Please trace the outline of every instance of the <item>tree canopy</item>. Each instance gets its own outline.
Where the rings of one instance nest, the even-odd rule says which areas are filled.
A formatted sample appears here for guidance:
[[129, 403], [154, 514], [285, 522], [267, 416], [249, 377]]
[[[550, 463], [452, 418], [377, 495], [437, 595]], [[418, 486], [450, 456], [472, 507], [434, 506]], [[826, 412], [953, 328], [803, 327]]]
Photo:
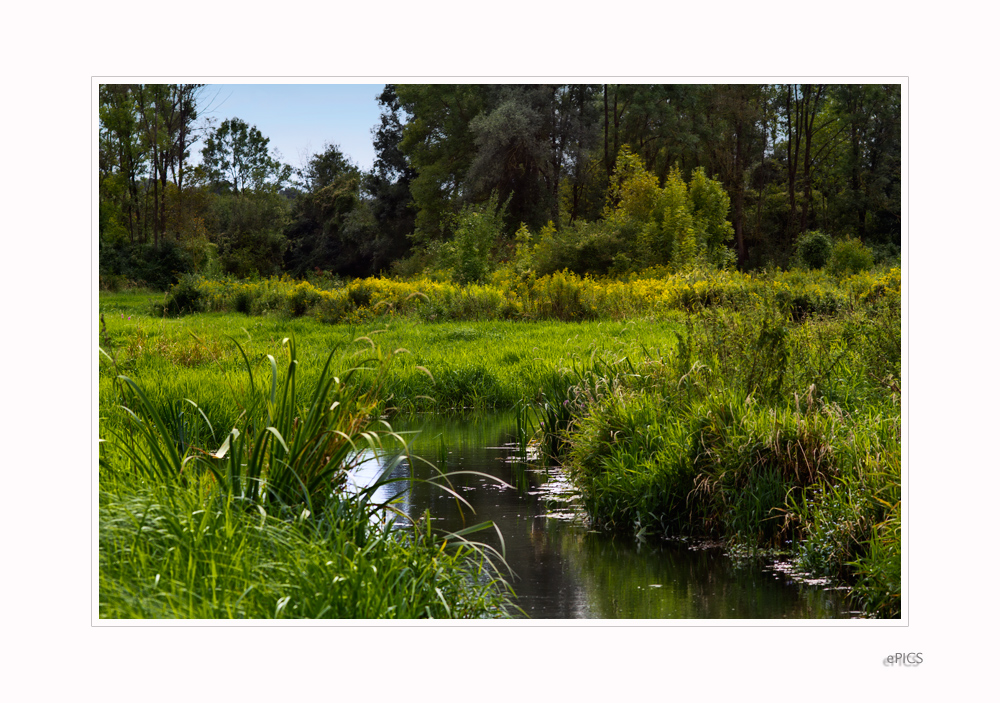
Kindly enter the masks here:
[[[476, 279], [481, 262], [456, 262], [456, 252], [479, 250], [471, 243], [488, 240], [493, 262], [535, 251], [534, 270], [561, 263], [580, 272], [618, 273], [653, 265], [678, 267], [694, 260], [717, 266], [790, 266], [805, 232], [820, 232], [836, 241], [851, 238], [881, 257], [898, 256], [901, 240], [901, 93], [899, 84], [672, 85], [668, 84], [390, 84], [375, 98], [383, 114], [371, 131], [377, 158], [370, 172], [360, 169], [336, 146], [337, 134], [296, 173], [269, 149], [270, 139], [236, 115], [215, 126], [197, 127], [200, 84], [100, 86], [99, 167], [101, 260], [127, 276], [131, 256], [162, 257], [168, 248], [178, 270], [222, 270], [242, 275], [282, 271], [302, 276], [317, 269], [346, 276], [445, 268]], [[191, 150], [200, 143], [202, 165], [190, 167]]]

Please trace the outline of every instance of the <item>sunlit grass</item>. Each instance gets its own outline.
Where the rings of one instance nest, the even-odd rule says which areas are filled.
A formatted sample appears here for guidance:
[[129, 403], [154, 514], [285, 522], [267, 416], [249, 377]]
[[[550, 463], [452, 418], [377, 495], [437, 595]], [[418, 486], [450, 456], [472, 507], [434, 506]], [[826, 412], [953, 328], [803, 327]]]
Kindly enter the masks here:
[[[380, 416], [381, 382], [396, 353], [385, 354], [369, 340], [332, 347], [317, 370], [300, 360], [293, 337], [281, 342], [282, 356], [252, 354], [231, 339], [242, 366], [227, 370], [221, 360], [189, 372], [202, 386], [188, 397], [146, 375], [140, 382], [124, 374], [113, 347], [102, 353], [106, 387], [102, 390], [100, 617], [248, 618], [281, 617], [338, 618], [503, 617], [511, 600], [502, 553], [469, 540], [492, 523], [473, 524], [447, 535], [431, 531], [429, 520], [417, 521], [410, 530], [397, 529], [386, 520], [394, 513], [392, 501], [376, 503], [372, 496], [396, 479], [388, 478], [394, 461], [407, 456], [406, 443]], [[370, 456], [384, 456], [387, 463], [373, 484], [347, 491], [347, 473]], [[434, 486], [461, 501], [442, 474]], [[352, 383], [366, 372], [375, 377], [367, 384]]]
[[[899, 614], [899, 510], [901, 365], [898, 268], [837, 281], [824, 275], [795, 272], [756, 278], [733, 274], [698, 274], [620, 282], [565, 278], [539, 283], [495, 280], [491, 285], [463, 289], [427, 286], [426, 300], [401, 282], [353, 281], [343, 294], [359, 312], [352, 324], [328, 324], [338, 316], [310, 313], [311, 290], [296, 282], [268, 282], [260, 296], [246, 292], [246, 312], [211, 312], [177, 318], [154, 317], [129, 294], [103, 295], [101, 404], [105, 427], [122, 429], [125, 415], [115, 407], [123, 374], [143, 385], [151, 403], [200, 428], [200, 418], [220, 429], [236, 426], [248, 383], [247, 360], [280, 356], [284, 337], [294, 336], [300, 362], [295, 378], [302, 388], [316, 388], [324, 361], [336, 350], [345, 359], [378, 345], [394, 363], [357, 372], [351, 382], [371, 397], [372, 416], [424, 411], [513, 410], [523, 426], [519, 442], [528, 447], [527, 426], [537, 431], [530, 441], [551, 459], [566, 462], [595, 526], [648, 538], [674, 534], [712, 534], [743, 546], [794, 549], [807, 569], [853, 582], [859, 604], [871, 614], [893, 617]], [[535, 301], [520, 316], [583, 319], [575, 322], [513, 320], [494, 313], [514, 298]], [[548, 312], [525, 286], [547, 291], [563, 312]]]

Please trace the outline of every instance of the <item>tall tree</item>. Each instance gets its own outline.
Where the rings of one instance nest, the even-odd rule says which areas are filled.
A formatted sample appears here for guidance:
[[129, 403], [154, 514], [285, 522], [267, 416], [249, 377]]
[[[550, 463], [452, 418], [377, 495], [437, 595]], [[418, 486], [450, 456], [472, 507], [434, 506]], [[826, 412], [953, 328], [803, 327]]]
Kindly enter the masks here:
[[[601, 86], [582, 84], [566, 85], [560, 97], [559, 118], [562, 123], [558, 132], [563, 135], [562, 155], [563, 169], [569, 187], [563, 187], [562, 181], [558, 186], [562, 201], [559, 206], [564, 209], [569, 222], [591, 215], [586, 206], [587, 183], [593, 179], [598, 165], [593, 155], [600, 143], [600, 108], [597, 100]], [[602, 202], [595, 210], [594, 215], [604, 206]], [[566, 197], [562, 199], [562, 193], [566, 193]]]
[[372, 171], [363, 178], [363, 187], [370, 199], [370, 209], [381, 241], [372, 267], [377, 271], [388, 268], [390, 263], [405, 256], [410, 248], [409, 236], [414, 230], [416, 214], [410, 189], [416, 174], [400, 148], [403, 137], [403, 126], [404, 114], [393, 84], [385, 87], [377, 99], [381, 112], [379, 125], [372, 130], [375, 159]]
[[100, 154], [99, 158], [102, 224], [121, 218], [125, 221], [118, 223], [127, 234], [130, 243], [146, 240], [146, 234], [142, 216], [143, 211], [140, 184], [146, 173], [147, 166], [135, 98], [135, 86], [117, 84], [113, 85], [101, 85], [99, 89], [100, 139]]
[[185, 176], [187, 172], [186, 163], [190, 156], [190, 149], [197, 142], [198, 137], [194, 129], [194, 124], [197, 117], [197, 100], [200, 92], [204, 88], [204, 84], [182, 84], [172, 86], [173, 99], [176, 105], [176, 122], [172, 141], [173, 157], [170, 161], [172, 179], [178, 190], [183, 192]]
[[298, 276], [317, 268], [347, 275], [364, 275], [368, 273], [358, 243], [347, 241], [348, 222], [359, 205], [361, 172], [343, 155], [338, 146], [328, 144], [323, 152], [313, 156], [303, 170], [307, 192], [297, 197], [292, 207], [291, 220], [285, 230], [289, 245], [285, 258], [285, 266]]
[[201, 86], [196, 84], [145, 84], [132, 89], [148, 157], [151, 163], [154, 209], [153, 225], [154, 247], [158, 247], [167, 230], [166, 188], [170, 172], [174, 173], [176, 185], [181, 186], [183, 182], [184, 163], [189, 154], [188, 149], [191, 143], [192, 126], [197, 114], [195, 107], [196, 93]]
[[[784, 87], [784, 117], [785, 121], [787, 185], [790, 210], [787, 235], [789, 243], [800, 233], [807, 228], [812, 197], [812, 180], [814, 165], [813, 143], [816, 134], [826, 126], [816, 121], [827, 95], [827, 85], [793, 84]], [[803, 187], [803, 197], [801, 201], [801, 211], [797, 213], [796, 198], [799, 184]]]
[[846, 226], [863, 240], [872, 239], [878, 242], [899, 246], [901, 242], [901, 92], [899, 84], [884, 85], [839, 85], [831, 89], [836, 102], [836, 113], [845, 124], [848, 146], [841, 163], [840, 178], [846, 185], [841, 208], [846, 214]]
[[259, 129], [236, 117], [226, 120], [207, 137], [202, 153], [203, 162], [210, 180], [217, 189], [242, 194], [265, 190], [277, 190], [291, 178], [291, 167], [281, 163], [276, 156], [268, 152], [269, 139], [263, 136]]
[[711, 159], [716, 165], [730, 196], [732, 207], [731, 220], [734, 226], [738, 266], [742, 268], [747, 264], [748, 252], [745, 231], [745, 205], [747, 185], [755, 155], [766, 149], [767, 129], [765, 111], [767, 98], [762, 86], [747, 84], [713, 86], [714, 115], [718, 118], [717, 131], [709, 147], [715, 150]]
[[404, 126], [400, 150], [405, 154], [416, 173], [410, 187], [417, 210], [414, 235], [415, 241], [421, 244], [443, 237], [448, 230], [448, 223], [465, 194], [467, 172], [475, 156], [475, 135], [470, 126], [474, 118], [486, 109], [499, 88], [491, 85], [411, 85], [396, 85], [399, 104], [409, 117]]
[[493, 104], [474, 118], [469, 126], [475, 137], [475, 155], [465, 175], [469, 202], [481, 202], [495, 191], [501, 202], [508, 202], [508, 213], [514, 222], [524, 222], [536, 229], [553, 216], [558, 204], [557, 193], [553, 186], [558, 182], [559, 160], [550, 140], [551, 124], [550, 104], [553, 91], [550, 86], [504, 86]]
[[536, 229], [549, 220], [559, 223], [561, 193], [566, 173], [581, 175], [588, 160], [587, 152], [596, 142], [596, 86], [538, 85], [397, 86], [400, 104], [411, 116], [403, 129], [401, 149], [416, 172], [411, 188], [418, 211], [416, 225], [420, 239], [447, 234], [449, 218], [463, 204], [482, 204], [496, 191], [501, 202], [508, 202], [509, 226], [523, 221]]

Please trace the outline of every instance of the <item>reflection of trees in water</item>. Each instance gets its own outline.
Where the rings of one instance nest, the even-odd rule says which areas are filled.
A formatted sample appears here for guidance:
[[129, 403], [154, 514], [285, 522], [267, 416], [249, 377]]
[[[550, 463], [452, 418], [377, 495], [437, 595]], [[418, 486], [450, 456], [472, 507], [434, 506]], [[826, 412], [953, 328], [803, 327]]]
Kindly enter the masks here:
[[629, 543], [596, 535], [588, 535], [583, 548], [574, 553], [580, 560], [580, 570], [600, 617], [609, 618], [788, 619], [810, 619], [848, 616], [838, 593], [786, 584], [763, 570], [762, 564], [754, 563], [738, 566], [724, 555], [721, 549], [692, 550], [682, 545], [667, 544], [657, 545]]
[[[462, 474], [451, 477], [451, 487], [471, 504], [474, 513], [446, 493], [426, 483], [414, 482], [400, 507], [417, 519], [429, 508], [435, 528], [452, 531], [490, 519], [501, 527], [508, 561], [517, 576], [511, 582], [527, 615], [537, 618], [700, 618], [704, 619], [836, 617], [840, 594], [789, 586], [753, 564], [738, 568], [717, 549], [693, 551], [682, 545], [639, 544], [587, 532], [578, 525], [546, 518], [545, 492], [536, 490], [545, 480], [545, 475], [506, 460], [512, 452], [498, 448], [516, 441], [514, 414], [493, 414], [456, 419], [428, 416], [392, 424], [396, 430], [423, 430], [410, 441], [411, 454], [434, 463], [447, 472], [472, 471], [493, 475], [513, 487], [501, 487], [478, 475]], [[392, 476], [429, 478], [436, 474], [432, 468], [417, 458], [399, 463]], [[491, 530], [472, 536], [499, 549], [500, 541]]]
[[[474, 471], [488, 474], [504, 481], [510, 487], [502, 487], [478, 475], [456, 475], [451, 480], [452, 487], [471, 504], [475, 514], [457, 504], [454, 498], [426, 484], [413, 483], [409, 503], [418, 514], [428, 507], [438, 529], [453, 530], [490, 519], [501, 527], [508, 562], [516, 573], [513, 584], [521, 605], [530, 617], [569, 618], [587, 617], [586, 600], [577, 566], [563, 555], [563, 524], [546, 519], [544, 497], [535, 490], [546, 480], [545, 475], [509, 459], [514, 450], [499, 448], [517, 442], [513, 414], [474, 416], [457, 421], [436, 417], [418, 418], [421, 433], [410, 442], [411, 453], [431, 461], [447, 472]], [[416, 475], [429, 478], [435, 471], [416, 459], [412, 468]], [[482, 532], [474, 537], [500, 549], [501, 543], [493, 532]], [[415, 425], [393, 423], [396, 429], [416, 429]]]

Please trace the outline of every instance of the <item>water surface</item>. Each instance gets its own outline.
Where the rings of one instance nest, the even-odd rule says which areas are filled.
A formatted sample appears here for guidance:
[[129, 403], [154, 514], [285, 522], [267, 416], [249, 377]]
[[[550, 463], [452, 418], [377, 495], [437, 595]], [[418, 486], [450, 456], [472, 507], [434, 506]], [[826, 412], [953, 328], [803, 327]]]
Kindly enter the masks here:
[[[419, 432], [411, 441], [411, 451], [449, 472], [464, 471], [484, 473], [501, 481], [470, 474], [453, 476], [452, 487], [470, 504], [475, 514], [446, 493], [422, 483], [412, 483], [397, 507], [416, 519], [428, 508], [437, 528], [452, 531], [488, 520], [499, 526], [504, 543], [494, 534], [480, 533], [475, 537], [505, 551], [506, 559], [515, 574], [511, 580], [523, 615], [535, 619], [598, 618], [798, 619], [852, 617], [841, 591], [801, 582], [782, 565], [733, 561], [721, 549], [692, 542], [652, 543], [608, 536], [589, 530], [577, 508], [571, 485], [557, 468], [544, 469], [524, 463], [516, 445], [514, 416], [498, 414], [448, 418], [428, 416], [393, 420], [396, 431]], [[399, 462], [390, 474], [395, 477], [432, 477], [435, 472], [421, 460]], [[354, 477], [362, 485], [380, 471], [373, 461]], [[388, 498], [387, 491], [376, 498]]]

